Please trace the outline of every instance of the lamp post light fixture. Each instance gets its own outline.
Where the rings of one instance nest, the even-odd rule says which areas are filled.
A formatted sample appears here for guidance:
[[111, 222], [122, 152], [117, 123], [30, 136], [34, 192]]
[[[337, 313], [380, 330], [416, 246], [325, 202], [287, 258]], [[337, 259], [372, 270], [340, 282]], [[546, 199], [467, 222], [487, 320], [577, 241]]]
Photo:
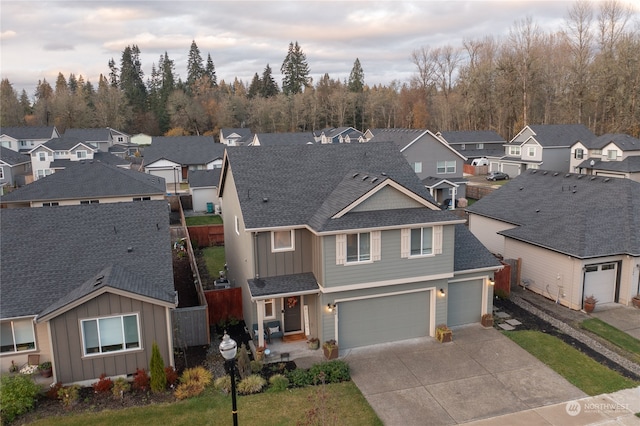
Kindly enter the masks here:
[[235, 340], [231, 339], [229, 335], [225, 332], [219, 347], [220, 353], [225, 359], [231, 379], [232, 401], [232, 409], [233, 425], [238, 426], [237, 413], [236, 395], [235, 372], [235, 358], [237, 351], [237, 344]]

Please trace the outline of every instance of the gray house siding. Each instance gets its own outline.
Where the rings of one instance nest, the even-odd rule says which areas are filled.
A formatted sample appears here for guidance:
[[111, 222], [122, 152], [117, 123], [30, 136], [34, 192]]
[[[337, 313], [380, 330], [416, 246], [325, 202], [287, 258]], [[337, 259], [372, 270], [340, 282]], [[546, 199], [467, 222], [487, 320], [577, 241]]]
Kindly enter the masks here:
[[562, 172], [570, 172], [570, 157], [571, 153], [570, 147], [555, 148], [551, 147], [544, 147], [542, 155], [542, 159], [543, 163], [540, 168], [547, 170]]
[[[122, 296], [106, 293], [64, 313], [50, 321], [51, 336], [53, 343], [53, 357], [57, 375], [56, 380], [65, 383], [79, 382], [87, 380], [92, 380], [104, 373], [108, 376], [134, 374], [137, 368], [148, 369], [152, 345], [155, 341], [158, 345], [163, 358], [167, 364], [172, 360], [169, 347], [167, 324], [167, 311], [165, 307], [148, 303]], [[83, 356], [81, 329], [81, 319], [105, 317], [106, 316], [135, 313], [139, 314], [141, 349], [129, 352], [108, 354], [87, 357]]]
[[257, 265], [258, 274], [262, 277], [278, 276], [308, 272], [312, 270], [313, 247], [311, 243], [311, 233], [303, 229], [296, 229], [294, 233], [295, 235], [295, 250], [291, 251], [277, 252], [272, 252], [271, 241], [271, 232], [259, 232], [256, 239]]
[[425, 207], [417, 201], [412, 199], [395, 189], [387, 186], [360, 204], [351, 212], [385, 210], [403, 208], [412, 208]]
[[[434, 140], [430, 135], [426, 135], [420, 140], [415, 142], [403, 151], [404, 156], [412, 166], [418, 161], [422, 162], [422, 172], [416, 173], [421, 180], [431, 176], [445, 178], [463, 178], [463, 159], [454, 152], [443, 145], [441, 141]], [[437, 173], [437, 165], [438, 161], [456, 161], [456, 167], [455, 173]]]
[[454, 226], [443, 226], [443, 246], [442, 254], [419, 258], [401, 258], [401, 233], [400, 229], [381, 231], [381, 260], [368, 263], [344, 265], [336, 265], [336, 237], [332, 235], [324, 237], [324, 258], [325, 262], [324, 273], [324, 280], [320, 283], [326, 287], [342, 286], [370, 282], [401, 279], [450, 273], [453, 269], [454, 235]]

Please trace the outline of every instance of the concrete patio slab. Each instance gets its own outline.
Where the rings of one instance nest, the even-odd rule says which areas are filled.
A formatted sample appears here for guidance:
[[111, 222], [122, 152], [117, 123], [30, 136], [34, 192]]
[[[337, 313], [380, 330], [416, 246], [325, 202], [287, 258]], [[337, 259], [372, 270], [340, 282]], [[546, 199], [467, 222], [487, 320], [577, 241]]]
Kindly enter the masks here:
[[625, 332], [640, 340], [640, 309], [618, 305], [612, 305], [611, 307], [594, 312], [591, 315]]
[[525, 411], [519, 412], [499, 416], [464, 424], [470, 426], [516, 426], [552, 426], [552, 424], [545, 419], [538, 413], [534, 410], [529, 410]]
[[456, 345], [461, 344], [465, 344], [475, 342], [482, 342], [504, 338], [504, 336], [497, 330], [493, 328], [487, 328], [481, 327], [477, 324], [473, 324], [471, 325], [467, 325], [452, 327], [453, 333], [453, 338]]
[[387, 354], [386, 356], [382, 356], [370, 358], [359, 358], [349, 359], [349, 363], [351, 374], [351, 378], [365, 396], [370, 395], [420, 386], [420, 382], [404, 363], [395, 356]]
[[399, 354], [398, 357], [414, 376], [418, 379], [421, 384], [426, 385], [487, 374], [486, 370], [469, 356], [464, 350], [457, 346], [443, 347], [439, 350], [435, 350], [429, 351], [427, 355], [423, 352], [412, 352]]
[[378, 414], [384, 425], [423, 426], [428, 423], [431, 426], [456, 424], [456, 422], [438, 403], [424, 387], [414, 388], [382, 393], [371, 395], [368, 399], [370, 403], [379, 407]]
[[525, 351], [515, 343], [509, 339], [503, 338], [498, 338], [489, 345], [483, 342], [474, 342], [470, 343], [462, 342], [460, 344], [463, 349], [477, 362], [485, 369], [489, 372], [494, 373], [500, 371], [504, 372], [510, 370], [521, 369], [539, 361], [534, 356]]

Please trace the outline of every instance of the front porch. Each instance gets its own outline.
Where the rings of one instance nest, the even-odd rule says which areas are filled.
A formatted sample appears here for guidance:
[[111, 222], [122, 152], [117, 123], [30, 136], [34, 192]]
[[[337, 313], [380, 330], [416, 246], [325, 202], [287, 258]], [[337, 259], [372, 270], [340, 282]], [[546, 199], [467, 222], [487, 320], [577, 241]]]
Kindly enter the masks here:
[[[286, 336], [282, 338], [272, 338], [271, 343], [265, 342], [266, 347], [270, 353], [263, 358], [264, 363], [274, 363], [290, 361], [295, 361], [298, 368], [308, 368], [315, 364], [324, 361], [324, 355], [321, 347], [315, 350], [308, 347], [306, 336], [302, 333], [297, 335]], [[255, 360], [256, 349], [255, 340], [251, 340], [249, 344]]]

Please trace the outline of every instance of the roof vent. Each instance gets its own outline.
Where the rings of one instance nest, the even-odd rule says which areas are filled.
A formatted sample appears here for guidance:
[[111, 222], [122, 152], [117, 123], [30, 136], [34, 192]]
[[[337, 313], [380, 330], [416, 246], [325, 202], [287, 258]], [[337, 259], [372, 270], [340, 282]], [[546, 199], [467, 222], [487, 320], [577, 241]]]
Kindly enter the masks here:
[[597, 178], [594, 176], [589, 179], [592, 181], [596, 179]]
[[102, 281], [104, 277], [104, 275], [99, 275], [101, 276], [96, 277], [96, 281], [94, 282], [94, 286], [98, 286], [102, 284]]
[[544, 170], [543, 175], [547, 175], [548, 173], [549, 172], [545, 171]]
[[264, 197], [262, 201], [265, 203], [268, 202], [268, 198], [266, 197]]
[[377, 181], [378, 179], [379, 178], [375, 177], [371, 180], [371, 183], [373, 183]]
[[536, 209], [536, 213], [539, 213], [540, 211], [540, 209]]
[[383, 172], [380, 174], [383, 176], [387, 176], [387, 173]]
[[610, 180], [610, 178], [606, 178], [602, 181], [605, 182], [609, 182]]
[[133, 247], [129, 246], [128, 248], [127, 246], [127, 252], [130, 253], [133, 251]]
[[353, 178], [357, 177], [359, 174], [360, 173], [354, 173], [352, 177]]
[[582, 179], [584, 175], [581, 174], [577, 176], [577, 179]]
[[565, 178], [567, 178], [571, 176], [571, 173], [570, 175], [569, 173], [565, 175]]
[[365, 175], [362, 179], [362, 181], [365, 181], [368, 177], [368, 175]]
[[535, 169], [531, 170], [531, 174], [535, 174], [537, 171], [538, 170]]
[[523, 190], [525, 188], [521, 186], [519, 189], [519, 190]]
[[557, 172], [553, 173], [553, 175], [554, 177], [560, 175], [558, 174], [560, 173]]

